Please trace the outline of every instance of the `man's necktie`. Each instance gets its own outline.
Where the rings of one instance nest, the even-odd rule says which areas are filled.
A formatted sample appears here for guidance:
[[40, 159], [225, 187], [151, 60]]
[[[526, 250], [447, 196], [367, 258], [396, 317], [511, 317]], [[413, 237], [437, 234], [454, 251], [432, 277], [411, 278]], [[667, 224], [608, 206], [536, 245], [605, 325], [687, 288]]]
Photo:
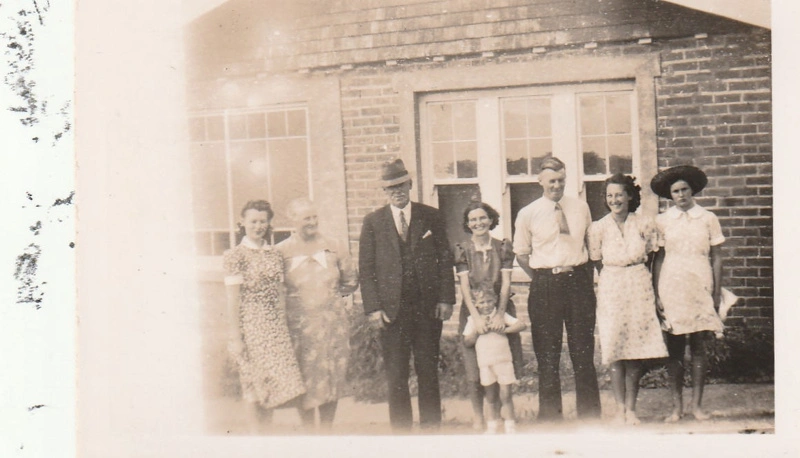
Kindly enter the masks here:
[[407, 241], [408, 231], [408, 225], [403, 211], [401, 211], [400, 214], [400, 235], [403, 241]]
[[559, 229], [561, 234], [569, 235], [570, 232], [567, 220], [562, 208], [559, 203], [556, 203], [555, 208], [556, 213], [556, 217], [559, 223]]

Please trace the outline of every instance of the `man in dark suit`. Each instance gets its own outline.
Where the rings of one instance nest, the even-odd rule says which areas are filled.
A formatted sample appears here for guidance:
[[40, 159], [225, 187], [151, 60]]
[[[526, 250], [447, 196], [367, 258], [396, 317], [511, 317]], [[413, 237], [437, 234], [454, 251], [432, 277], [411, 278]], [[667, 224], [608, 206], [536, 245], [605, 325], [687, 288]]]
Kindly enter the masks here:
[[450, 318], [455, 300], [455, 287], [452, 257], [446, 236], [444, 223], [437, 209], [410, 201], [411, 178], [400, 158], [382, 164], [382, 187], [391, 203], [367, 215], [364, 219], [360, 238], [359, 259], [361, 291], [364, 309], [372, 326], [379, 329], [388, 382], [390, 422], [394, 430], [409, 430], [412, 424], [412, 412], [408, 383], [410, 357], [413, 351], [414, 368], [418, 378], [420, 423], [421, 428], [437, 429], [441, 422], [441, 404], [438, 377], [439, 345], [442, 329], [442, 322]]

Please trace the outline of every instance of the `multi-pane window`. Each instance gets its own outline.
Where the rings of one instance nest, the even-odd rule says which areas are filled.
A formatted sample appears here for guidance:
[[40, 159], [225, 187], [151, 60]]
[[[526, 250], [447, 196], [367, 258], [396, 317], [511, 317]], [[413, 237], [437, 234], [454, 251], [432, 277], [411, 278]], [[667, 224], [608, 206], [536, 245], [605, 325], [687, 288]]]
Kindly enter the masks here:
[[191, 115], [189, 122], [191, 149], [192, 179], [196, 234], [197, 254], [208, 256], [219, 255], [239, 241], [237, 224], [240, 218], [239, 212], [248, 200], [265, 199], [271, 203], [275, 214], [273, 221], [273, 241], [277, 242], [290, 235], [289, 222], [283, 212], [289, 201], [297, 197], [310, 196], [309, 145], [307, 110], [304, 106], [213, 112]]
[[520, 209], [543, 194], [537, 178], [541, 161], [553, 155], [565, 162], [567, 169], [567, 193], [587, 200], [595, 220], [607, 213], [600, 192], [603, 180], [616, 171], [636, 175], [639, 164], [635, 97], [632, 82], [566, 86], [545, 86], [423, 95], [420, 99], [421, 145], [424, 190], [424, 199], [437, 206], [444, 212], [451, 241], [456, 242], [467, 237], [461, 226], [463, 209], [470, 200], [483, 200], [501, 212], [501, 223], [494, 233], [501, 237], [513, 237], [513, 220]]

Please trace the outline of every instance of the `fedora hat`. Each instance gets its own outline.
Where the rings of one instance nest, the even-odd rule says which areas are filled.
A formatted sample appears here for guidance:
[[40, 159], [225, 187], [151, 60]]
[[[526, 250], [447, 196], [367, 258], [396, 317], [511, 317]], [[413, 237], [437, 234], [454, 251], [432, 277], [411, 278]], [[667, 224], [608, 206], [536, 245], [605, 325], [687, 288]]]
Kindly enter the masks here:
[[699, 193], [707, 184], [708, 180], [706, 174], [698, 168], [690, 165], [680, 165], [662, 171], [655, 175], [651, 181], [650, 186], [653, 192], [659, 196], [667, 199], [671, 199], [670, 188], [676, 182], [682, 180], [688, 183], [692, 190], [693, 195]]
[[411, 177], [406, 169], [402, 160], [398, 158], [383, 162], [381, 173], [381, 183], [382, 187], [391, 187], [411, 180]]

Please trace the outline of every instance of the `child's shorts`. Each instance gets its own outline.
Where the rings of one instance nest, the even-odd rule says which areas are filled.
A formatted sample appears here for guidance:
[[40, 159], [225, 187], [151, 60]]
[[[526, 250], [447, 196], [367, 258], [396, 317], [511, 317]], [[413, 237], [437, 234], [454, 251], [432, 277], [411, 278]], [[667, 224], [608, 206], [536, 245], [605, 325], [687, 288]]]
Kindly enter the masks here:
[[495, 383], [498, 383], [502, 385], [509, 385], [517, 382], [512, 361], [508, 361], [486, 366], [480, 366], [480, 381], [482, 386], [489, 386]]

